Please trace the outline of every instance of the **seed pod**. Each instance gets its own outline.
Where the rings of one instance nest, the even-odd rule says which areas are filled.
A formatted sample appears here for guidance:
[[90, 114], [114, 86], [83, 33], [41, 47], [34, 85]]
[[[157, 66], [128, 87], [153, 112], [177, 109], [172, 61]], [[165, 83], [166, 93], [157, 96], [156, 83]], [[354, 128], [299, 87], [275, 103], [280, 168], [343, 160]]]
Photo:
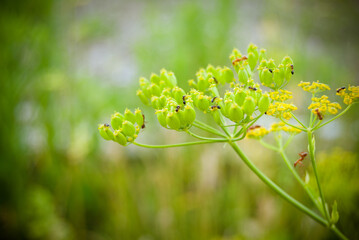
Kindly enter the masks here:
[[178, 102], [176, 103], [182, 103], [183, 101], [183, 99], [182, 99], [184, 95], [186, 95], [185, 91], [183, 89], [176, 86], [176, 87], [173, 88], [172, 91], [173, 98]]
[[270, 86], [270, 84], [271, 84], [273, 80], [273, 76], [271, 72], [270, 73], [269, 69], [265, 68], [266, 69], [263, 69], [260, 75], [259, 74], [261, 83], [265, 86]]
[[152, 96], [151, 99], [151, 104], [154, 109], [161, 109], [162, 107], [161, 108], [160, 98], [156, 96]]
[[178, 115], [173, 112], [169, 112], [166, 117], [166, 122], [169, 127], [170, 128], [176, 130], [178, 130], [180, 128], [181, 124], [180, 120]]
[[210, 103], [210, 99], [209, 101], [208, 96], [204, 95], [203, 96], [202, 94], [197, 97], [197, 108], [201, 110], [202, 111], [207, 111], [209, 107]]
[[227, 67], [224, 67], [221, 71], [222, 78], [221, 81], [223, 82], [230, 83], [234, 81], [234, 75], [232, 70]]
[[122, 125], [122, 128], [123, 132], [126, 136], [131, 137], [135, 134], [136, 130], [132, 122], [125, 120]]
[[143, 104], [148, 105], [149, 105], [149, 101], [148, 98], [147, 98], [142, 90], [137, 90], [136, 95], [139, 96], [140, 99]]
[[159, 86], [153, 83], [152, 83], [149, 88], [149, 90], [152, 96], [160, 96], [161, 92], [161, 90]]
[[186, 105], [184, 110], [183, 112], [184, 120], [185, 124], [192, 124], [194, 121], [196, 117], [196, 114], [194, 108], [189, 105]]
[[286, 66], [289, 64], [289, 65], [293, 65], [293, 60], [288, 56], [287, 56], [283, 58], [282, 63], [285, 67]]
[[255, 54], [251, 52], [248, 54], [248, 62], [252, 72], [254, 70], [258, 60], [258, 58], [256, 58]]
[[197, 82], [198, 90], [202, 92], [206, 91], [209, 86], [209, 82], [203, 77], [202, 76], [198, 78], [198, 84]]
[[265, 113], [268, 109], [270, 104], [270, 98], [268, 94], [264, 94], [260, 99], [258, 103], [258, 109], [261, 113]]
[[135, 116], [136, 122], [138, 126], [143, 126], [144, 122], [144, 118], [141, 110], [140, 109], [136, 109], [135, 112]]
[[273, 70], [273, 79], [275, 83], [278, 88], [283, 84], [284, 80], [284, 78], [281, 78], [280, 74], [280, 70], [277, 68]]
[[111, 135], [112, 131], [110, 134], [110, 137], [107, 133], [107, 130], [109, 130], [109, 125], [107, 124], [100, 124], [98, 128], [99, 132], [103, 139], [104, 138], [106, 140], [112, 140]]
[[156, 74], [152, 73], [150, 79], [151, 83], [158, 85], [160, 85], [160, 77]]
[[118, 112], [117, 112], [113, 114], [111, 118], [111, 126], [116, 130], [121, 128], [122, 124], [122, 123], [124, 120], [124, 116]]
[[238, 72], [238, 77], [240, 82], [244, 84], [247, 84], [248, 82], [249, 76], [247, 72], [244, 68], [240, 68]]
[[167, 110], [165, 109], [160, 110], [156, 111], [157, 118], [161, 126], [165, 127], [166, 129], [167, 127], [166, 118], [167, 114]]
[[124, 115], [124, 119], [129, 121], [134, 124], [136, 119], [135, 118], [134, 112], [133, 114], [129, 109], [126, 108], [125, 111]]
[[169, 72], [168, 75], [168, 79], [170, 83], [171, 87], [173, 87], [177, 85], [177, 80], [173, 72]]
[[240, 88], [235, 92], [234, 97], [234, 99], [236, 103], [240, 106], [242, 106], [247, 95], [245, 91], [243, 90], [245, 89]]
[[124, 136], [120, 130], [115, 130], [113, 134], [114, 136], [114, 141], [124, 146], [127, 144], [127, 140], [125, 136]]
[[266, 54], [266, 50], [265, 49], [261, 49], [260, 51], [259, 58], [259, 62], [263, 61], [262, 60], [267, 58]]
[[243, 104], [243, 112], [249, 116], [251, 116], [255, 109], [255, 103], [254, 99], [251, 96], [247, 96], [245, 99], [244, 103]]
[[242, 120], [243, 119], [243, 115], [244, 115], [242, 110], [241, 109], [236, 103], [232, 103], [229, 109], [229, 119], [233, 121], [234, 122], [238, 122]]

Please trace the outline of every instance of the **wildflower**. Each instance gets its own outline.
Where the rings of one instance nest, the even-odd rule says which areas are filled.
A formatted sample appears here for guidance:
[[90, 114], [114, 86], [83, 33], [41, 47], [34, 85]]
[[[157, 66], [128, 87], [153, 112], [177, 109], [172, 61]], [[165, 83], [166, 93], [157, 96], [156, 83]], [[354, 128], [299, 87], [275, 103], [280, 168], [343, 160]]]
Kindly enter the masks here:
[[256, 127], [256, 125], [254, 128], [250, 128], [248, 132], [247, 133], [247, 137], [250, 138], [259, 139], [263, 137], [268, 134], [269, 134], [269, 131], [264, 127], [260, 126]]
[[301, 86], [304, 91], [311, 92], [313, 94], [327, 90], [330, 90], [330, 87], [327, 85], [319, 82], [319, 80], [316, 82], [312, 82], [312, 84], [309, 83], [311, 82], [303, 82], [301, 81], [298, 85], [300, 88]]
[[276, 101], [284, 102], [285, 101], [289, 99], [292, 99], [292, 92], [286, 90], [282, 90], [281, 88], [281, 90], [273, 92], [268, 93], [270, 94], [270, 98]]
[[272, 103], [269, 107], [267, 111], [267, 115], [272, 115], [278, 118], [284, 117], [283, 118], [288, 120], [292, 117], [291, 114], [292, 111], [297, 110], [297, 108], [295, 105], [282, 102], [275, 102], [274, 104]]
[[279, 122], [277, 123], [273, 123], [270, 128], [269, 131], [270, 132], [277, 132], [282, 131], [286, 132], [290, 134], [297, 134], [301, 132], [302, 131], [298, 129], [290, 126], [285, 125], [285, 123], [283, 122]]
[[320, 114], [324, 115], [327, 113], [334, 114], [332, 115], [337, 114], [338, 110], [342, 108], [341, 107], [339, 103], [333, 102], [333, 103], [328, 100], [328, 96], [324, 95], [319, 98], [320, 97], [314, 97], [312, 98], [312, 102], [309, 106], [308, 109], [310, 109], [313, 113], [317, 114], [319, 110]]
[[344, 104], [349, 105], [358, 100], [359, 96], [359, 86], [349, 86], [348, 91], [349, 89], [349, 93], [346, 92], [346, 88], [344, 87], [337, 89], [337, 91], [336, 95], [342, 96]]

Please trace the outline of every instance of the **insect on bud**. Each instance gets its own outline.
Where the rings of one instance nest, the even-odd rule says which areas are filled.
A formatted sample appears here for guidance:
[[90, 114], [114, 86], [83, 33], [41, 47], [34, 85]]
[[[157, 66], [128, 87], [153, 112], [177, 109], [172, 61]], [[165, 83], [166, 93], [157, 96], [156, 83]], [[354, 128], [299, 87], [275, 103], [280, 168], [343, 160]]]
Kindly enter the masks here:
[[116, 130], [121, 128], [122, 124], [122, 123], [124, 120], [124, 116], [118, 112], [117, 112], [113, 114], [111, 118], [111, 124], [113, 128], [114, 129]]
[[120, 130], [115, 130], [113, 134], [114, 138], [114, 141], [124, 146], [127, 144], [127, 140], [125, 136], [124, 136]]
[[106, 140], [113, 140], [113, 135], [111, 130], [109, 129], [109, 125], [107, 124], [100, 124], [98, 128], [99, 132], [103, 139], [104, 138]]
[[122, 125], [122, 128], [123, 132], [125, 135], [130, 137], [134, 135], [136, 131], [135, 126], [129, 121], [125, 120]]
[[178, 130], [180, 128], [181, 124], [180, 120], [178, 116], [178, 115], [173, 112], [169, 112], [166, 117], [166, 122], [169, 127], [170, 128], [176, 130]]
[[184, 95], [186, 95], [185, 91], [183, 89], [176, 86], [176, 88], [175, 86], [172, 90], [172, 93], [174, 98], [177, 102], [178, 103], [184, 102], [183, 101], [183, 99], [182, 99]]
[[259, 100], [258, 105], [258, 109], [261, 113], [265, 113], [268, 109], [270, 104], [270, 98], [268, 94], [264, 94]]
[[261, 83], [265, 86], [270, 86], [270, 85], [272, 82], [273, 76], [271, 72], [270, 72], [268, 68], [264, 68], [266, 69], [263, 69], [260, 75], [259, 74]]
[[255, 109], [255, 103], [254, 99], [251, 96], [247, 96], [245, 99], [244, 103], [243, 104], [243, 112], [249, 116], [251, 116]]

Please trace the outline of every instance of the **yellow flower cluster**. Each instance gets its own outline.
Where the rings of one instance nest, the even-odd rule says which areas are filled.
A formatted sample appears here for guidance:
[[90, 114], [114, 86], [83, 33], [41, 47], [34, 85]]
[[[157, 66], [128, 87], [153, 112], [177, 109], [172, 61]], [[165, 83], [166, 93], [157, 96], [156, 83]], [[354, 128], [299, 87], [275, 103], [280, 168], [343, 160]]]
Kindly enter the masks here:
[[327, 90], [330, 90], [330, 87], [328, 85], [318, 82], [320, 81], [314, 82], [313, 81], [311, 85], [310, 82], [302, 82], [302, 81], [297, 85], [300, 87], [305, 91], [313, 93], [313, 94], [319, 92]]
[[269, 133], [269, 132], [265, 127], [259, 126], [258, 127], [250, 129], [247, 133], [247, 137], [250, 138], [258, 139], [261, 138]]
[[359, 86], [349, 86], [348, 90], [351, 92], [349, 93], [346, 92], [346, 88], [344, 87], [337, 89], [337, 93], [336, 94], [342, 97], [343, 97], [343, 101], [346, 105], [350, 105], [351, 104], [359, 98]]
[[281, 90], [273, 92], [268, 93], [270, 94], [270, 98], [276, 101], [284, 102], [285, 101], [289, 99], [292, 99], [292, 92], [286, 90], [282, 90], [281, 88]]
[[281, 122], [277, 123], [273, 123], [270, 128], [269, 131], [269, 132], [273, 132], [284, 131], [290, 134], [297, 134], [301, 132], [302, 131], [298, 129], [290, 126], [285, 125], [285, 123]]
[[328, 96], [324, 95], [319, 98], [318, 97], [314, 97], [312, 98], [312, 102], [308, 108], [308, 109], [312, 110], [313, 113], [317, 113], [318, 110], [321, 114], [325, 114], [328, 112], [331, 114], [337, 114], [339, 109], [341, 109], [341, 107], [338, 103], [334, 102], [333, 103], [328, 100]]
[[272, 115], [278, 118], [283, 117], [283, 118], [288, 120], [292, 117], [291, 112], [292, 111], [297, 110], [297, 108], [296, 106], [292, 104], [288, 104], [283, 102], [275, 102], [275, 103], [270, 105], [269, 108], [266, 113], [268, 114], [266, 115]]

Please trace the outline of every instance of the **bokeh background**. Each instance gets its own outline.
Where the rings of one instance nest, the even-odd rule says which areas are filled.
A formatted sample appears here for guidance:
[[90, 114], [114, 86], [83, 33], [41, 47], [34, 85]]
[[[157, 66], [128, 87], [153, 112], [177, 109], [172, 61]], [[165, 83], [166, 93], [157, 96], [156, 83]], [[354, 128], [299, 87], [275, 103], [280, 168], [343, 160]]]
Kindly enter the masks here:
[[[259, 1], [204, 0], [200, 1], [164, 1], [28, 0], [18, 1], [4, 0], [0, 8], [0, 225], [0, 239], [141, 239], [337, 239], [334, 235], [277, 196], [251, 173], [230, 148], [220, 144], [171, 149], [148, 150], [133, 146], [124, 148], [117, 144], [104, 141], [97, 132], [97, 124], [108, 120], [114, 110], [123, 111], [126, 106], [132, 109], [140, 105], [147, 116], [147, 127], [138, 140], [145, 143], [173, 143], [188, 140], [184, 134], [160, 129], [152, 109], [142, 105], [135, 94], [139, 77], [147, 76], [164, 68], [174, 71], [181, 86], [185, 86], [199, 68], [209, 64], [231, 66], [228, 55], [235, 46], [244, 53], [250, 41], [267, 49], [268, 55], [278, 60], [288, 53], [295, 61], [295, 74], [289, 89], [293, 91], [295, 104], [303, 109], [297, 114], [304, 119], [309, 98], [296, 87], [297, 82], [319, 80], [328, 84], [334, 89], [348, 83], [358, 85], [359, 47], [359, 2], [354, 0], [341, 0], [295, 1], [291, 0]], [[318, 162], [325, 195], [330, 204], [337, 199], [340, 215], [339, 228], [352, 239], [358, 239], [359, 209], [358, 110], [357, 105], [341, 119], [321, 130], [317, 137]], [[308, 205], [312, 204], [289, 173], [279, 156], [264, 149], [256, 141], [247, 139], [241, 145], [258, 166], [291, 194]], [[306, 137], [299, 135], [288, 151], [289, 158], [295, 161], [298, 153], [306, 149]], [[298, 173], [312, 172], [309, 164], [305, 163]]]

